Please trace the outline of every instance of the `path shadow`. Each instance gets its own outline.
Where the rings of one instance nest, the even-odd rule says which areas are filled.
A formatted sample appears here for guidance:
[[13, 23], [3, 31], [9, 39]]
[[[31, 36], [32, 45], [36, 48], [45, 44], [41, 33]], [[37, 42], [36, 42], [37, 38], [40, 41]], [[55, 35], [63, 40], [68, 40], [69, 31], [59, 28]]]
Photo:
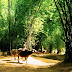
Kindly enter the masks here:
[[63, 61], [65, 57], [64, 55], [51, 55], [47, 56], [42, 57], [44, 58], [56, 60]]
[[4, 61], [12, 61], [10, 60], [1, 60]]
[[65, 63], [61, 62], [59, 63], [58, 63], [52, 66], [45, 68], [36, 68], [43, 71], [42, 72], [48, 71], [51, 72], [72, 72], [72, 63]]
[[54, 54], [50, 55], [42, 56], [31, 55], [35, 57], [39, 57], [43, 58], [56, 60], [63, 61], [65, 57], [65, 55], [59, 55], [55, 54], [53, 55]]
[[6, 62], [9, 63], [13, 63], [18, 64], [22, 64], [24, 63], [12, 62]]

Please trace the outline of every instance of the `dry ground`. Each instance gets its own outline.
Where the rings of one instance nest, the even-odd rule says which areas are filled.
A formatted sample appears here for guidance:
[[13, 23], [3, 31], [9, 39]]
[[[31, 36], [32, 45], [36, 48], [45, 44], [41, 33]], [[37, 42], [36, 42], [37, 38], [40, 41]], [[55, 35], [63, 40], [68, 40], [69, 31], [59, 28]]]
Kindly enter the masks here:
[[[7, 56], [8, 57], [0, 56], [0, 72], [72, 72], [72, 64], [71, 63], [66, 64], [66, 63], [62, 63], [63, 60], [62, 60], [63, 58], [62, 58], [63, 56], [60, 56], [60, 59], [59, 59], [59, 56], [56, 56], [56, 55], [51, 55], [51, 54], [44, 54], [43, 56], [41, 53], [40, 55], [32, 55], [32, 57], [33, 59], [36, 59], [42, 62], [43, 62], [48, 64], [55, 63], [53, 65], [49, 65], [49, 66], [37, 66], [37, 67], [34, 67], [35, 65], [31, 65], [31, 64], [30, 65], [29, 64], [24, 64], [24, 65], [20, 63], [18, 66], [17, 65], [12, 65], [12, 63], [5, 63], [6, 61], [2, 61], [4, 59], [4, 60], [7, 60], [11, 58], [11, 56]], [[50, 57], [52, 56], [52, 59], [50, 59]], [[8, 60], [7, 62], [9, 62]], [[56, 57], [55, 56], [56, 56]], [[48, 58], [49, 58], [49, 59]], [[17, 62], [16, 62], [17, 63]], [[20, 65], [20, 66], [19, 66]]]

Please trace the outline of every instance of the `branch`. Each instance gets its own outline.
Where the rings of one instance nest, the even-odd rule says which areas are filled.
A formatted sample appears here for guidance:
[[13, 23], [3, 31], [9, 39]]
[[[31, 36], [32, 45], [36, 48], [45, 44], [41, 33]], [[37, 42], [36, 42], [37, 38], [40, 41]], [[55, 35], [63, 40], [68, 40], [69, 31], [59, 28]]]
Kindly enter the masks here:
[[1, 19], [2, 17], [2, 22], [7, 23], [4, 19], [2, 15], [0, 13]]
[[[65, 32], [66, 39], [68, 40], [67, 34], [68, 28], [67, 29], [67, 24], [65, 22], [65, 25], [64, 25], [61, 14], [56, 2], [55, 1], [55, 0], [54, 1], [56, 6], [60, 16], [63, 28]], [[67, 23], [67, 20], [66, 21]], [[65, 29], [65, 27], [66, 27], [66, 28]], [[63, 41], [64, 41], [64, 40], [63, 39]]]
[[2, 15], [0, 13], [0, 15], [3, 21], [3, 19], [4, 19]]
[[54, 0], [55, 4], [60, 16], [62, 24], [64, 31], [65, 31], [64, 25], [61, 14], [59, 9], [57, 5], [55, 0]]
[[66, 0], [66, 3], [69, 11], [70, 17], [70, 21], [72, 25], [72, 20], [71, 11], [71, 7], [69, 3], [69, 0], [68, 1]]
[[[59, 6], [60, 6], [63, 13], [64, 15], [65, 13], [63, 9], [62, 4], [59, 2], [58, 1]], [[63, 5], [64, 5], [64, 4], [63, 3]], [[65, 17], [64, 18], [65, 20]]]
[[[38, 10], [36, 7], [35, 14], [33, 15], [36, 15], [36, 14], [39, 10], [41, 6], [41, 2], [39, 5], [39, 6]], [[32, 24], [35, 18], [35, 16], [34, 16], [32, 20], [31, 19], [31, 24], [30, 24], [32, 27]]]
[[61, 38], [64, 42], [65, 42], [65, 39]]

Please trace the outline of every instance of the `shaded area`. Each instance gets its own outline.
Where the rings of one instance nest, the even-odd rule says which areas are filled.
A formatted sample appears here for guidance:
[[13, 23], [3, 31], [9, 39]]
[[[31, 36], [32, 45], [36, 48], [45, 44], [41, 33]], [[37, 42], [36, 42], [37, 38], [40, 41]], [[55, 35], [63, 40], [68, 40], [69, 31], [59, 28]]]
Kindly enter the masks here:
[[32, 55], [35, 57], [39, 57], [43, 58], [56, 60], [63, 61], [65, 57], [65, 55], [61, 55], [53, 54], [48, 54], [46, 55]]
[[72, 64], [68, 63], [68, 64], [63, 63], [59, 63], [59, 64], [52, 66], [51, 66], [47, 68], [40, 68], [34, 69], [30, 67], [26, 66], [28, 67], [24, 66], [20, 66], [14, 67], [10, 66], [0, 65], [0, 72], [5, 72], [3, 71], [8, 72], [72, 72]]
[[[58, 63], [55, 65], [44, 68], [44, 67], [41, 67], [41, 68], [34, 68], [32, 66], [28, 66], [29, 65], [15, 66], [16, 65], [13, 66], [9, 64], [8, 66], [7, 64], [3, 63], [3, 64], [0, 64], [0, 72], [72, 72], [72, 63], [62, 63], [62, 62], [61, 63]], [[37, 59], [42, 61], [49, 60], [45, 58], [35, 57]], [[9, 62], [9, 60], [7, 59], [8, 60], [8, 63], [14, 63], [14, 64], [17, 64], [17, 63], [19, 64], [18, 62], [13, 62], [13, 61], [12, 62]], [[52, 60], [52, 61], [56, 61], [56, 60]], [[5, 56], [4, 58], [6, 58]], [[6, 61], [6, 59], [4, 61]], [[51, 59], [49, 59], [50, 61]], [[60, 57], [60, 56], [59, 56]], [[21, 63], [20, 64], [21, 64]]]
[[10, 60], [1, 60], [4, 61], [12, 61]]
[[42, 72], [40, 71], [44, 72], [48, 72], [46, 71], [51, 72], [72, 72], [72, 64], [70, 63], [59, 63], [55, 65], [47, 68], [38, 68], [38, 72]]
[[[10, 64], [14, 66], [14, 65], [19, 66], [25, 65], [26, 64], [30, 66], [31, 67], [32, 65], [33, 68], [44, 67], [48, 67], [48, 66], [56, 64], [56, 62], [51, 63], [50, 61], [49, 63], [41, 61], [42, 59], [41, 57], [41, 60], [37, 59], [38, 58], [34, 58], [30, 56], [29, 57], [27, 60], [27, 63], [26, 62], [26, 61], [25, 61], [21, 59], [20, 58], [20, 62], [19, 64], [17, 59], [15, 60], [10, 58], [5, 60], [6, 59], [2, 60], [4, 59], [1, 59], [1, 64], [3, 61], [5, 64], [9, 64], [10, 66]], [[11, 61], [10, 62], [10, 60], [11, 60]], [[4, 62], [4, 61], [5, 61], [6, 62]], [[21, 64], [23, 65], [20, 65]]]
[[5, 62], [8, 63], [13, 63], [18, 64], [22, 64], [24, 63], [12, 62]]

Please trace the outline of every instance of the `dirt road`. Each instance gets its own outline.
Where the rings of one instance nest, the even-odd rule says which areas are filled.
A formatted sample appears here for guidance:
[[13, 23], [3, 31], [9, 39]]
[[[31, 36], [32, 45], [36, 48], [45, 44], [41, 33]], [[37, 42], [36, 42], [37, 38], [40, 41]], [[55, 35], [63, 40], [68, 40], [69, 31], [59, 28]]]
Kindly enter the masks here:
[[[13, 58], [10, 57], [12, 56], [3, 57], [5, 56], [0, 56], [0, 72], [72, 72], [72, 64], [67, 64], [61, 63], [61, 61], [50, 59], [36, 57], [30, 56], [28, 59], [27, 63], [23, 60], [25, 59], [21, 60], [20, 58], [20, 63], [18, 63], [18, 61], [13, 59]], [[17, 59], [17, 58], [16, 57], [16, 59]]]

